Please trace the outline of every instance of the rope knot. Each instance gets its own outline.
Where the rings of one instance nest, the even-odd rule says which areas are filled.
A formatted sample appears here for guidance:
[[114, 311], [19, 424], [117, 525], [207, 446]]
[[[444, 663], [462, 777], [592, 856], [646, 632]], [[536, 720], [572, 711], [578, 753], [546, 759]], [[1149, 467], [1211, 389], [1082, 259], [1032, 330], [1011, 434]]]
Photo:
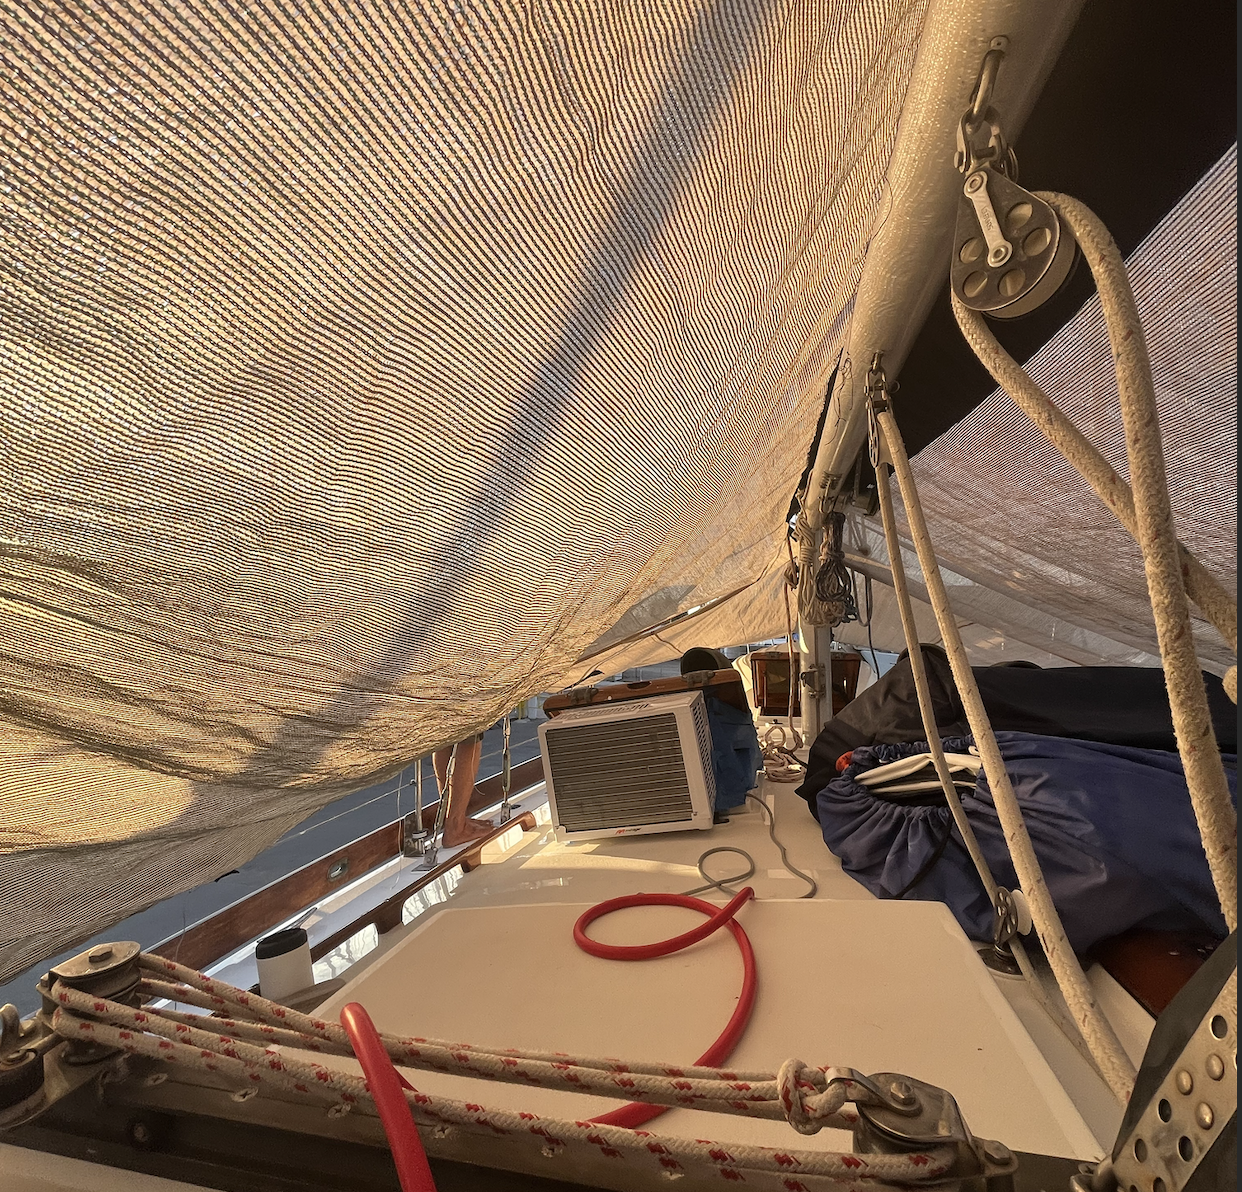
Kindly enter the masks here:
[[[804, 1135], [814, 1135], [824, 1126], [825, 1120], [837, 1114], [847, 1098], [846, 1087], [840, 1083], [830, 1083], [821, 1090], [824, 1080], [823, 1073], [817, 1069], [812, 1069], [796, 1058], [790, 1058], [782, 1064], [777, 1075], [777, 1091], [786, 1118], [796, 1131]], [[818, 1081], [803, 1074], [813, 1072]]]

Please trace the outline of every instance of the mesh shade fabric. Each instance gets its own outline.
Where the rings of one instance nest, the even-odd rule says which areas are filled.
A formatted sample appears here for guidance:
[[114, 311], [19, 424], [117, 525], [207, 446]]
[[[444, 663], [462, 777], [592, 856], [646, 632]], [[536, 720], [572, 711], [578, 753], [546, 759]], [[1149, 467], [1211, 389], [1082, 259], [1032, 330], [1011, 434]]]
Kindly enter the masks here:
[[[1045, 665], [1161, 665], [1139, 549], [1083, 481], [1002, 391], [998, 391], [911, 461], [948, 591], [970, 658], [977, 666], [1023, 658]], [[1128, 271], [1145, 324], [1158, 396], [1173, 507], [1182, 540], [1232, 589], [1236, 580], [1236, 146], [1203, 178], [1130, 258]], [[1111, 357], [1098, 301], [1094, 298], [1027, 365], [1031, 374], [1098, 446], [1123, 476], [1128, 473]], [[779, 586], [784, 555], [775, 558], [762, 584], [699, 617], [605, 657], [628, 666], [676, 655], [669, 645], [731, 645], [745, 625], [784, 635]], [[837, 627], [835, 638], [852, 646], [901, 651], [906, 645], [891, 590], [883, 585], [887, 554], [878, 519], [853, 519], [846, 532], [846, 549], [873, 571], [874, 618], [870, 632], [858, 621]], [[916, 553], [906, 539], [903, 557], [922, 641], [938, 643], [940, 636], [923, 588]], [[1196, 617], [1196, 641], [1204, 668], [1220, 674], [1235, 660], [1215, 630]], [[899, 520], [905, 526], [899, 493], [893, 485]]]
[[0, 13], [3, 323], [0, 327], [0, 552], [4, 573], [0, 876], [5, 905], [0, 978], [162, 898], [236, 867], [325, 802], [491, 721], [524, 697], [581, 677], [580, 657], [653, 622], [752, 584], [770, 559], [812, 435], [874, 217], [925, 4], [898, 0], [416, 4], [369, 0], [18, 3]]
[[[941, 564], [941, 572], [967, 653], [973, 665], [984, 666], [1024, 659], [1041, 666], [1098, 665], [1160, 666], [1160, 656], [1133, 648], [1104, 635], [1038, 609], [1007, 593], [1003, 587], [988, 588]], [[899, 652], [907, 647], [887, 567], [888, 555], [882, 531], [860, 518], [852, 522], [846, 533], [847, 548], [857, 567], [872, 574], [873, 615], [869, 635], [864, 611], [860, 612], [861, 620], [841, 626], [836, 632], [836, 639], [852, 646]], [[928, 599], [914, 545], [903, 540], [901, 553], [921, 642], [937, 644], [942, 640], [935, 614]], [[861, 611], [864, 603], [862, 582], [856, 581]]]
[[[998, 391], [911, 461], [939, 559], [963, 577], [1031, 609], [1137, 650], [1159, 656], [1140, 550], [1089, 487], [1005, 394]], [[1158, 401], [1173, 511], [1181, 540], [1230, 589], [1236, 592], [1237, 428], [1236, 145], [1188, 194], [1130, 258], [1127, 265], [1147, 338]], [[1110, 350], [1097, 297], [1092, 299], [1026, 366], [1029, 373], [1124, 477], [1129, 475]], [[1219, 673], [1236, 660], [1217, 632], [1201, 618], [1193, 619], [1201, 663]], [[1005, 612], [999, 608], [993, 626], [1006, 629]], [[1021, 614], [1008, 625], [1022, 637]]]

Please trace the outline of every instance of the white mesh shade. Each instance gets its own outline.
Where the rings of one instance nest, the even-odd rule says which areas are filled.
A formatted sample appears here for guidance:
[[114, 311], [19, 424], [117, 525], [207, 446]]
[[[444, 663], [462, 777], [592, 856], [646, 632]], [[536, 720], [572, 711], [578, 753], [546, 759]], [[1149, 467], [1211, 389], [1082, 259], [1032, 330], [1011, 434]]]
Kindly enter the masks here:
[[[1159, 655], [1139, 547], [1067, 462], [1002, 391], [996, 393], [915, 457], [913, 467], [935, 547], [944, 566], [1018, 604], [1007, 620], [1021, 638], [1023, 621], [1052, 617], [1136, 652]], [[1127, 265], [1151, 354], [1174, 515], [1180, 538], [1227, 587], [1237, 592], [1236, 145], [1190, 192], [1132, 255]], [[1129, 475], [1112, 361], [1098, 299], [1094, 298], [1026, 365], [1029, 373], [1124, 477]], [[1213, 628], [1196, 617], [1196, 644], [1203, 664], [1219, 672], [1236, 660]], [[996, 628], [1005, 628], [1005, 610], [997, 610]]]
[[0, 13], [3, 321], [0, 328], [0, 560], [4, 573], [0, 876], [5, 902], [0, 978], [157, 900], [234, 868], [325, 802], [492, 721], [522, 698], [578, 678], [583, 653], [753, 583], [776, 552], [789, 497], [805, 459], [876, 210], [925, 4], [900, 0], [414, 5], [400, 1], [18, 3]]

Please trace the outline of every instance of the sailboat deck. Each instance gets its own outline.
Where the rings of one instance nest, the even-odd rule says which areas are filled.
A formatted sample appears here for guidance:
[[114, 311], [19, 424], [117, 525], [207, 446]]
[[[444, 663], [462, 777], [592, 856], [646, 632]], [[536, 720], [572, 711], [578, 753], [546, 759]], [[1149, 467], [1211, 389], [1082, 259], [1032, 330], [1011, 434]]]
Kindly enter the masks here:
[[[346, 1001], [364, 1002], [383, 1030], [478, 1043], [691, 1064], [732, 1012], [741, 976], [736, 949], [724, 932], [673, 956], [630, 966], [592, 958], [576, 949], [570, 933], [577, 916], [599, 901], [634, 892], [682, 892], [703, 884], [695, 862], [707, 848], [742, 848], [754, 858], [756, 900], [740, 913], [759, 960], [760, 993], [754, 1017], [730, 1065], [771, 1071], [791, 1055], [809, 1063], [903, 1072], [951, 1088], [974, 1131], [1020, 1150], [1096, 1158], [1116, 1131], [1121, 1112], [1099, 1079], [1031, 997], [1023, 980], [990, 973], [941, 903], [879, 901], [843, 871], [792, 788], [767, 782], [762, 790], [792, 863], [818, 882], [816, 897], [801, 900], [805, 885], [782, 867], [761, 814], [752, 804], [709, 832], [681, 832], [568, 843], [557, 840], [543, 813], [539, 830], [500, 839], [445, 900], [381, 939], [381, 945], [345, 975], [351, 980], [318, 1011], [333, 1018]], [[418, 1088], [488, 1104], [574, 1119], [606, 1111], [615, 1101], [420, 1072], [410, 1077]], [[786, 1125], [675, 1109], [651, 1128], [676, 1133], [787, 1146], [793, 1134]], [[598, 920], [591, 933], [608, 943], [636, 943], [678, 934], [699, 918], [692, 911], [650, 906]], [[848, 1146], [847, 1136], [827, 1131], [798, 1143], [833, 1150]], [[729, 854], [708, 859], [708, 872], [720, 879], [744, 866]], [[523, 800], [526, 809], [543, 804], [538, 787]]]

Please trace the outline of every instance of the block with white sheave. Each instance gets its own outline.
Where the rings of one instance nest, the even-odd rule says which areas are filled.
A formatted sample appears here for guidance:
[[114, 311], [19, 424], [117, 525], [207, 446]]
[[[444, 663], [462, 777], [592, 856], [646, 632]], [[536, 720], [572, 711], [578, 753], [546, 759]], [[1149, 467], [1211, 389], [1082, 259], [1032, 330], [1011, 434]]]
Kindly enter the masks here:
[[711, 828], [716, 795], [712, 761], [712, 743], [704, 696], [697, 690], [652, 698], [571, 710], [539, 726], [539, 737], [553, 822], [564, 839], [573, 840], [623, 835]]

